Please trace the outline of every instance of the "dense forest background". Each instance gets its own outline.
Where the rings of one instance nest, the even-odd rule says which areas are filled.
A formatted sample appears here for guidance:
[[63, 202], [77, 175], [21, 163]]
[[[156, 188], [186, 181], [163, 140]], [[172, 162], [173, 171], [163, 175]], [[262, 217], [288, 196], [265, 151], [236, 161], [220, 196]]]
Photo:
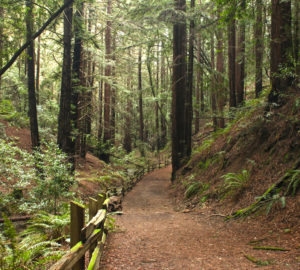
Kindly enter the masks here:
[[[252, 213], [263, 201], [284, 205], [287, 196], [297, 194], [299, 183], [299, 134], [300, 22], [299, 1], [226, 0], [200, 1], [170, 0], [153, 1], [132, 0], [106, 1], [58, 0], [52, 1], [2, 0], [0, 4], [0, 114], [1, 188], [0, 213], [10, 216], [17, 213], [25, 214], [42, 210], [49, 214], [66, 214], [65, 200], [76, 197], [76, 171], [80, 170], [89, 152], [100, 159], [103, 171], [100, 176], [100, 187], [105, 189], [126, 182], [132, 164], [145, 167], [156, 159], [172, 158], [172, 179], [183, 196], [190, 201], [191, 205], [211, 199], [225, 199], [228, 195], [249, 194], [248, 201], [234, 202], [236, 210], [250, 204], [250, 208], [232, 213], [234, 217]], [[7, 124], [30, 130], [30, 150], [19, 149], [22, 133], [18, 139], [7, 135]], [[15, 237], [7, 220], [5, 233], [0, 239], [11, 239], [11, 250], [17, 250]], [[264, 182], [256, 171], [263, 162], [268, 175]], [[15, 257], [8, 254], [1, 263], [11, 266], [15, 264]], [[249, 184], [250, 177], [260, 198], [251, 205], [250, 198], [254, 200], [254, 193]], [[48, 236], [40, 235], [45, 241], [56, 239], [53, 232]], [[63, 222], [52, 226], [56, 229], [62, 230], [66, 217]], [[274, 155], [273, 163], [268, 159]]]

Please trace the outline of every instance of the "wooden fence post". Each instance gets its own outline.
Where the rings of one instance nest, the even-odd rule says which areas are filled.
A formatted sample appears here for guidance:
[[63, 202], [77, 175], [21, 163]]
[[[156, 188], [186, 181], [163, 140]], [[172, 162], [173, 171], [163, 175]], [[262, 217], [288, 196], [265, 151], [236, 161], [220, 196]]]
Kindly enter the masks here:
[[97, 198], [98, 204], [98, 209], [102, 209], [104, 201], [106, 200], [106, 194], [98, 194], [98, 200]]
[[[84, 226], [85, 209], [83, 205], [79, 205], [81, 204], [75, 202], [71, 202], [70, 204], [71, 214], [71, 228], [70, 232], [71, 242], [71, 247], [75, 246], [77, 243], [81, 241], [81, 231]], [[84, 255], [76, 264], [72, 269], [75, 270], [84, 270], [85, 262], [85, 260]]]

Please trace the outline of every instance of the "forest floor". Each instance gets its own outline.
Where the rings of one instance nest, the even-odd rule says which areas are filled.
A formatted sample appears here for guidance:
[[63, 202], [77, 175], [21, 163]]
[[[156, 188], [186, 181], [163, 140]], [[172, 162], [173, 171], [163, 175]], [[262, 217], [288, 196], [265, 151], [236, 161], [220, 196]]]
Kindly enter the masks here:
[[[204, 208], [192, 210], [182, 209], [175, 202], [172, 187], [170, 182], [171, 168], [167, 167], [153, 172], [145, 176], [131, 192], [127, 194], [123, 202], [123, 215], [117, 216], [116, 221], [117, 227], [115, 232], [110, 234], [106, 246], [100, 268], [105, 270], [120, 269], [200, 269], [206, 270], [213, 269], [255, 269], [261, 265], [267, 264], [262, 269], [300, 269], [300, 240], [292, 232], [279, 230], [271, 224], [262, 224], [254, 219], [247, 219], [240, 221], [233, 220], [225, 222], [223, 216], [214, 213], [208, 208]], [[288, 251], [254, 250], [253, 244], [260, 246], [273, 246], [290, 249]], [[255, 259], [256, 263], [250, 261], [244, 256], [249, 256]]]

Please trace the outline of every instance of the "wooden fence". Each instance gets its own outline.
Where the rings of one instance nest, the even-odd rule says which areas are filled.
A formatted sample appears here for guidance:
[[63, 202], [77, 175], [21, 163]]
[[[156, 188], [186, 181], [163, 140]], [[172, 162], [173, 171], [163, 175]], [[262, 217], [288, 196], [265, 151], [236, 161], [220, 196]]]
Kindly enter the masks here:
[[[85, 206], [75, 202], [70, 202], [71, 218], [70, 232], [71, 244], [71, 249], [58, 261], [50, 267], [50, 270], [65, 270], [69, 269], [78, 270], [85, 270], [85, 256], [86, 252], [89, 252], [89, 263], [87, 267], [88, 270], [97, 270], [100, 266], [100, 261], [104, 246], [107, 234], [107, 214], [110, 199], [104, 194], [99, 194], [97, 199], [89, 198], [89, 203], [88, 207], [89, 215], [89, 223], [84, 227], [85, 213]], [[125, 191], [129, 191], [138, 181], [140, 181], [146, 172], [144, 168], [136, 171], [131, 178], [133, 184]], [[159, 159], [157, 164], [149, 163], [147, 165], [147, 170], [149, 172], [157, 168], [168, 165], [168, 160], [166, 157], [163, 161]]]

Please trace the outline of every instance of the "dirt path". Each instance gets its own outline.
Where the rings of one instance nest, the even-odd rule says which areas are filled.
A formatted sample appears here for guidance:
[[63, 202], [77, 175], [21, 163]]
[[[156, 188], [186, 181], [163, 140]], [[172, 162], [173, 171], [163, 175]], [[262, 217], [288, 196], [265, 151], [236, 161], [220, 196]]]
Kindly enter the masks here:
[[[240, 231], [236, 233], [230, 223], [224, 223], [220, 217], [202, 215], [196, 212], [186, 213], [176, 212], [169, 193], [170, 183], [170, 168], [165, 168], [147, 175], [125, 198], [123, 205], [123, 215], [117, 218], [118, 231], [110, 234], [101, 265], [103, 269], [195, 269], [199, 270], [222, 269], [257, 269], [256, 265], [244, 258], [244, 254], [249, 254], [257, 258], [261, 258], [263, 254], [267, 260], [266, 251], [254, 251], [248, 244], [250, 236], [244, 236]], [[276, 263], [262, 269], [300, 269], [289, 266], [276, 265]]]

